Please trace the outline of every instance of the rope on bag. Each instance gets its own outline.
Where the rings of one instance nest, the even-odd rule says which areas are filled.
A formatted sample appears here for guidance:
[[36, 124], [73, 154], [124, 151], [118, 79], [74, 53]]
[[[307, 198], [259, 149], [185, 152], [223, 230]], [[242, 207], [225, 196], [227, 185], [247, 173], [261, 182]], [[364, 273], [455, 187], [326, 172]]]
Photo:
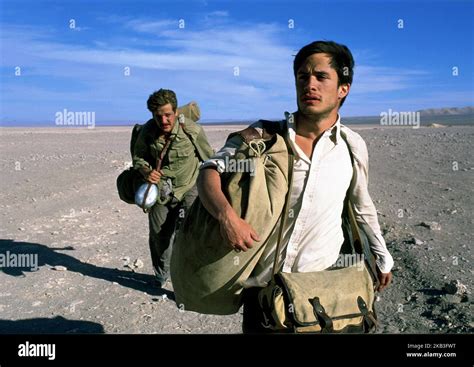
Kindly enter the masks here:
[[249, 142], [249, 149], [254, 152], [254, 154], [258, 157], [259, 157], [265, 152], [266, 146], [265, 142], [262, 140], [253, 140]]

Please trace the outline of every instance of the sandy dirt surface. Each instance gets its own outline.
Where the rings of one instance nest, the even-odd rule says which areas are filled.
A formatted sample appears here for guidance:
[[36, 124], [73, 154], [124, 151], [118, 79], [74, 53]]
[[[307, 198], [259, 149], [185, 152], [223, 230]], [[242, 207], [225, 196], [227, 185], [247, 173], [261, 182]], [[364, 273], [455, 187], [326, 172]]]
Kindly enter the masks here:
[[[93, 128], [1, 128], [0, 254], [37, 254], [37, 269], [3, 267], [0, 272], [0, 333], [240, 333], [241, 314], [229, 316], [212, 316], [180, 311], [173, 301], [172, 285], [167, 283], [164, 290], [153, 287], [151, 263], [147, 241], [147, 217], [138, 207], [121, 202], [116, 194], [115, 181], [117, 176], [131, 160], [129, 151], [130, 127], [99, 127]], [[472, 332], [472, 249], [474, 166], [472, 151], [474, 127], [412, 128], [359, 126], [355, 128], [367, 141], [370, 157], [370, 191], [379, 212], [379, 219], [389, 248], [395, 259], [393, 286], [378, 295], [376, 305], [381, 324], [378, 333], [421, 333]], [[219, 149], [228, 133], [243, 126], [210, 126], [205, 129], [212, 146]]]

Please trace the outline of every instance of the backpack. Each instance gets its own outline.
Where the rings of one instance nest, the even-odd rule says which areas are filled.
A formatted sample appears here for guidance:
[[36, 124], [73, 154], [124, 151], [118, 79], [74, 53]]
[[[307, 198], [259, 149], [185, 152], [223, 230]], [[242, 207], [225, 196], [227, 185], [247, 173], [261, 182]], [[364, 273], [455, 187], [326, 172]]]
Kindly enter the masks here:
[[[129, 204], [135, 204], [135, 192], [145, 181], [141, 173], [136, 170], [132, 167], [122, 172], [117, 178], [116, 183], [119, 198], [123, 201]], [[188, 118], [195, 122], [200, 119], [200, 110], [198, 104], [195, 102], [191, 102], [178, 108], [178, 114]], [[132, 130], [130, 142], [130, 153], [133, 160], [134, 147], [140, 132], [145, 124], [135, 124]], [[185, 129], [184, 124], [180, 124], [183, 130], [188, 136], [193, 144], [195, 144], [194, 139], [191, 138]]]
[[[243, 285], [254, 269], [263, 253], [269, 235], [280, 219], [287, 198], [289, 183], [293, 160], [283, 127], [280, 123], [261, 120], [262, 129], [261, 133], [252, 127], [229, 135], [228, 140], [236, 135], [241, 136], [242, 144], [236, 149], [235, 160], [253, 159], [256, 174], [252, 175], [248, 172], [225, 172], [221, 174], [222, 189], [229, 202], [238, 215], [254, 228], [258, 228], [260, 237], [265, 240], [255, 243], [251, 251], [235, 253], [231, 248], [224, 246], [219, 223], [206, 209], [198, 197], [187, 212], [180, 230], [176, 235], [172, 255], [170, 269], [176, 303], [180, 309], [207, 314], [225, 315], [237, 313], [242, 305]], [[365, 257], [375, 266], [375, 260], [371, 254], [367, 243], [363, 248]], [[345, 220], [343, 230], [349, 229], [349, 222]], [[376, 272], [371, 271], [371, 276], [376, 277]], [[345, 243], [346, 248], [351, 243]], [[351, 150], [348, 146], [353, 161]]]
[[[129, 204], [135, 204], [135, 193], [141, 184], [145, 182], [142, 175], [136, 170], [132, 166], [122, 172], [117, 178], [116, 182], [118, 194], [121, 200]], [[132, 130], [130, 142], [130, 152], [133, 160], [133, 154], [134, 146], [140, 132], [144, 125], [135, 124]]]
[[[172, 254], [170, 271], [177, 305], [182, 309], [201, 313], [225, 315], [238, 312], [242, 299], [242, 283], [247, 279], [263, 253], [265, 241], [258, 242], [251, 251], [237, 253], [223, 245], [219, 222], [208, 213], [198, 197], [187, 212], [180, 230], [176, 235]], [[261, 238], [267, 238], [278, 220], [283, 208], [288, 187], [288, 173], [289, 161], [288, 148], [285, 140], [278, 132], [278, 123], [264, 122], [263, 135], [252, 127], [230, 135], [228, 140], [237, 134], [242, 138], [242, 142], [235, 155], [235, 160], [251, 159], [253, 164], [255, 176], [248, 172], [224, 172], [221, 176], [223, 190], [230, 203], [239, 216], [244, 219], [255, 228], [259, 228]]]

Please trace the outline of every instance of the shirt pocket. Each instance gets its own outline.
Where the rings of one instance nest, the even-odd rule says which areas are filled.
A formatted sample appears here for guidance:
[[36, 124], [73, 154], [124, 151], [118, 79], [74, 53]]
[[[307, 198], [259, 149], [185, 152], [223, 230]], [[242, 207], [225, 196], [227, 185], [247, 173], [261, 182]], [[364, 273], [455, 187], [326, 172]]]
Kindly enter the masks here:
[[194, 152], [194, 146], [192, 145], [187, 145], [183, 147], [181, 147], [178, 149], [177, 150], [177, 155], [180, 159], [184, 159], [184, 160], [189, 157], [193, 157], [195, 155]]
[[186, 164], [188, 159], [192, 159], [194, 154], [194, 150], [193, 146], [189, 146], [183, 145], [185, 146], [179, 146], [170, 150], [168, 153], [168, 159], [171, 170], [177, 170], [184, 167]]

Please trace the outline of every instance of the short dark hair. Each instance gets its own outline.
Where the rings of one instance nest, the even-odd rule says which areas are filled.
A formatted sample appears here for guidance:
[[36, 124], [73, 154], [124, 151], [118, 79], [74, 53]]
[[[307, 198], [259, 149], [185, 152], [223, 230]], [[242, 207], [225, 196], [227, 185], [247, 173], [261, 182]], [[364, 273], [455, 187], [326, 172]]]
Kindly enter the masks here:
[[161, 89], [157, 91], [150, 95], [147, 101], [147, 107], [150, 112], [154, 113], [160, 107], [167, 104], [171, 104], [174, 112], [176, 112], [178, 103], [176, 95], [174, 91], [165, 89]]
[[[298, 70], [308, 57], [316, 53], [325, 53], [329, 55], [331, 59], [330, 64], [332, 68], [336, 70], [338, 77], [338, 86], [345, 84], [352, 84], [353, 76], [354, 60], [351, 52], [347, 46], [331, 41], [315, 41], [301, 48], [295, 57], [293, 66], [295, 78]], [[341, 100], [340, 107], [342, 106], [346, 97]]]

